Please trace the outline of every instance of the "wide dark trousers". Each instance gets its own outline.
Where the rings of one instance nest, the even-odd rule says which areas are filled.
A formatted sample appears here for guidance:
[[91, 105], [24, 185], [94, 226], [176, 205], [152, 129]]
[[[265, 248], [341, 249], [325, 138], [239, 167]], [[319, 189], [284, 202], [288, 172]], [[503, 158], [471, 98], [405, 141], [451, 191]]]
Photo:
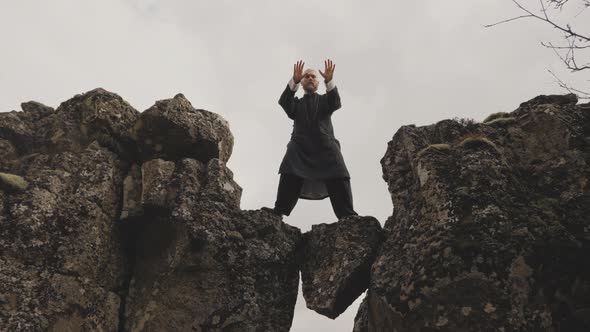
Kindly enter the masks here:
[[[350, 178], [336, 178], [326, 180], [325, 183], [334, 212], [338, 219], [350, 215], [358, 215], [353, 208], [353, 201], [350, 182]], [[292, 174], [282, 173], [281, 172], [275, 205], [274, 209], [283, 214], [289, 216], [298, 201], [303, 184], [303, 178], [297, 176]]]

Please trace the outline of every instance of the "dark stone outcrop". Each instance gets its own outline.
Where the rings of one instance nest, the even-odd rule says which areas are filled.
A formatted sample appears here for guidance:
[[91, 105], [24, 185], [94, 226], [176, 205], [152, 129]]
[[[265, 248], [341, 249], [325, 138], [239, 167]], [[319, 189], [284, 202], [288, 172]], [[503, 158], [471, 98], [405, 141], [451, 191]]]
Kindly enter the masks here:
[[51, 108], [40, 103], [32, 101], [20, 104], [23, 112], [12, 111], [4, 114], [0, 118], [0, 138], [10, 141], [14, 146], [20, 155], [35, 153], [47, 154], [67, 151], [77, 153], [83, 150], [95, 140], [104, 147], [115, 153], [122, 159], [134, 159], [134, 142], [128, 130], [136, 123], [140, 113], [119, 96], [101, 88], [97, 88], [86, 93], [77, 95], [60, 105], [55, 111]]
[[29, 184], [23, 192], [3, 191], [3, 208], [0, 215], [0, 330], [10, 331], [73, 330], [117, 330], [120, 300], [118, 291], [122, 287], [127, 270], [126, 258], [121, 248], [120, 233], [116, 225], [119, 206], [119, 194], [124, 173], [117, 156], [95, 142], [76, 154], [66, 151], [53, 154], [29, 154], [11, 162], [12, 168], [3, 170], [21, 175]]
[[382, 227], [374, 217], [350, 216], [331, 224], [320, 224], [312, 226], [312, 230], [304, 234], [304, 252], [302, 261], [301, 270], [303, 284], [302, 288], [307, 307], [325, 316], [334, 319], [347, 309], [367, 288], [369, 284], [370, 267], [374, 260], [379, 246], [382, 241]]
[[[296, 255], [301, 236], [297, 228], [286, 225], [276, 215], [258, 210], [239, 210], [239, 202], [242, 189], [232, 178], [232, 172], [218, 159], [212, 159], [206, 164], [187, 158], [179, 161], [175, 168], [160, 160], [145, 162], [143, 182], [144, 193], [150, 188], [151, 194], [143, 196], [145, 217], [128, 220], [138, 230], [134, 253], [135, 267], [127, 301], [125, 330], [261, 331], [288, 331], [292, 320], [299, 280], [299, 272]], [[172, 204], [164, 204], [168, 199]]]
[[315, 225], [304, 235], [267, 209], [241, 210], [241, 189], [227, 165], [234, 142], [227, 121], [215, 113], [194, 108], [182, 94], [160, 101], [141, 114], [116, 94], [98, 88], [65, 101], [55, 109], [34, 101], [21, 104], [23, 111], [0, 113], [0, 331], [148, 331], [171, 330], [214, 331], [288, 331], [292, 322], [301, 269], [307, 307], [334, 319], [366, 290], [353, 327], [355, 332], [382, 331], [590, 331], [590, 292], [590, 124], [590, 104], [577, 105], [575, 95], [535, 97], [511, 112], [494, 113], [481, 123], [461, 119], [441, 121], [431, 126], [402, 126], [394, 136], [381, 163], [395, 209], [383, 227], [372, 217], [351, 216], [332, 224]]
[[355, 317], [354, 323], [353, 332], [367, 332], [369, 331], [368, 322], [368, 312], [367, 297], [365, 297], [361, 303]]
[[180, 93], [171, 99], [159, 101], [141, 115], [118, 95], [98, 88], [64, 102], [55, 110], [36, 102], [22, 103], [23, 112], [0, 113], [0, 331], [95, 331], [183, 330], [204, 331], [288, 331], [291, 325], [299, 282], [298, 251], [302, 236], [298, 229], [285, 224], [277, 215], [259, 210], [240, 210], [241, 189], [225, 164], [231, 153], [233, 139], [226, 120], [206, 110], [195, 110]]
[[137, 142], [141, 161], [159, 158], [174, 160], [185, 157], [192, 158], [205, 162], [213, 158], [218, 158], [224, 163], [228, 161], [233, 149], [233, 136], [230, 131], [228, 122], [218, 114], [201, 109], [195, 109], [187, 99], [181, 94], [177, 94], [174, 98], [156, 101], [155, 105], [141, 113], [140, 119], [134, 125], [131, 132]]
[[590, 251], [590, 112], [570, 96], [539, 96], [500, 119], [483, 124], [466, 121], [445, 120], [429, 127], [404, 126], [395, 134], [381, 163], [395, 211], [385, 224], [387, 237], [372, 268], [371, 281], [366, 300], [366, 315], [358, 314], [359, 325], [366, 316], [369, 331], [589, 331], [590, 327], [585, 314], [590, 309], [590, 265], [587, 258]]

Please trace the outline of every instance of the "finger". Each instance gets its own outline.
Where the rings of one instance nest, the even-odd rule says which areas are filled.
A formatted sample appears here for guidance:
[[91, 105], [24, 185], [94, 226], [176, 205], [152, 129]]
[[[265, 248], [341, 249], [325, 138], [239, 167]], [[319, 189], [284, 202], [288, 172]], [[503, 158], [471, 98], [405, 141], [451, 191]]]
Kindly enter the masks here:
[[325, 77], [324, 73], [320, 70], [318, 70], [319, 72], [322, 76], [323, 77]]

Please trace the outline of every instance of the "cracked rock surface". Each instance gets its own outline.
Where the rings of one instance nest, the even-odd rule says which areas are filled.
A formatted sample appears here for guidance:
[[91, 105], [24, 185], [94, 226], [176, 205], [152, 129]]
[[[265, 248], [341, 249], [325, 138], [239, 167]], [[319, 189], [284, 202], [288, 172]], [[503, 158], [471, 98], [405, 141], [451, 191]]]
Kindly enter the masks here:
[[515, 111], [503, 114], [501, 119], [479, 123], [464, 121], [444, 120], [429, 126], [403, 126], [394, 136], [381, 163], [394, 207], [394, 214], [385, 222], [386, 239], [372, 267], [366, 301], [357, 317], [358, 331], [399, 331], [590, 331], [587, 313], [590, 307], [590, 265], [587, 260], [590, 249], [590, 105], [577, 105], [575, 95], [560, 96], [540, 96], [520, 105]]
[[304, 233], [304, 252], [301, 269], [303, 284], [302, 288], [307, 307], [321, 314], [333, 319], [343, 312], [368, 288], [370, 269], [382, 240], [382, 228], [376, 218], [361, 216], [349, 216], [334, 223], [313, 225], [311, 231]]
[[367, 288], [353, 328], [355, 332], [376, 331], [575, 331], [590, 331], [590, 249], [590, 104], [580, 105], [574, 95], [539, 96], [520, 105], [514, 112], [498, 113], [483, 123], [447, 119], [429, 126], [402, 126], [394, 136], [381, 163], [394, 208], [383, 228], [373, 217], [349, 217], [332, 224], [316, 225], [304, 235], [267, 209], [241, 210], [242, 189], [227, 166], [234, 140], [226, 120], [214, 113], [196, 108], [181, 94], [159, 101], [141, 114], [118, 95], [100, 88], [70, 98], [55, 109], [32, 100], [21, 104], [22, 111], [0, 112], [0, 331], [287, 331], [291, 328], [301, 270], [305, 300], [310, 308], [328, 317], [337, 317]]
[[34, 101], [22, 103], [23, 112], [0, 113], [0, 331], [129, 331], [156, 330], [229, 331], [288, 331], [291, 325], [299, 281], [299, 269], [296, 256], [301, 237], [299, 229], [286, 224], [278, 217], [265, 211], [240, 209], [241, 188], [233, 179], [233, 173], [225, 165], [231, 154], [233, 139], [227, 121], [215, 113], [194, 109], [182, 94], [160, 101], [143, 113], [138, 112], [118, 95], [99, 88], [75, 96], [55, 109]]

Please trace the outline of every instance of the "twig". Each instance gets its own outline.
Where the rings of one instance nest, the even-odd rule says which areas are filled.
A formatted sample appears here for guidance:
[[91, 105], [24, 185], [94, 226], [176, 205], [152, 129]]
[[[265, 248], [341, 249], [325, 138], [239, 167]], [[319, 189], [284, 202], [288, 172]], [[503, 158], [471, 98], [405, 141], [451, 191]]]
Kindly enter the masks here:
[[554, 73], [551, 70], [547, 69], [547, 70], [556, 80], [559, 86], [569, 92], [577, 95], [579, 99], [590, 99], [590, 93], [573, 88], [569, 86], [565, 83]]
[[[565, 38], [568, 42], [568, 46], [556, 46], [551, 43], [546, 44], [542, 42], [540, 43], [544, 46], [553, 49], [568, 69], [574, 72], [590, 69], [590, 64], [578, 65], [578, 64], [575, 58], [576, 54], [575, 50], [590, 48], [590, 37], [573, 31], [570, 25], [566, 23], [565, 27], [557, 24], [550, 19], [548, 13], [548, 6], [545, 5], [544, 0], [538, 0], [541, 7], [542, 16], [535, 14], [525, 7], [517, 0], [511, 0], [519, 9], [526, 13], [526, 14], [500, 21], [492, 24], [484, 25], [484, 27], [491, 27], [500, 24], [526, 18], [532, 18], [540, 20], [547, 23], [565, 34]], [[555, 8], [562, 9], [569, 0], [545, 0], [548, 1], [548, 5], [553, 4]], [[564, 57], [556, 51], [559, 49], [567, 50]], [[590, 7], [590, 0], [583, 0], [586, 8]]]

